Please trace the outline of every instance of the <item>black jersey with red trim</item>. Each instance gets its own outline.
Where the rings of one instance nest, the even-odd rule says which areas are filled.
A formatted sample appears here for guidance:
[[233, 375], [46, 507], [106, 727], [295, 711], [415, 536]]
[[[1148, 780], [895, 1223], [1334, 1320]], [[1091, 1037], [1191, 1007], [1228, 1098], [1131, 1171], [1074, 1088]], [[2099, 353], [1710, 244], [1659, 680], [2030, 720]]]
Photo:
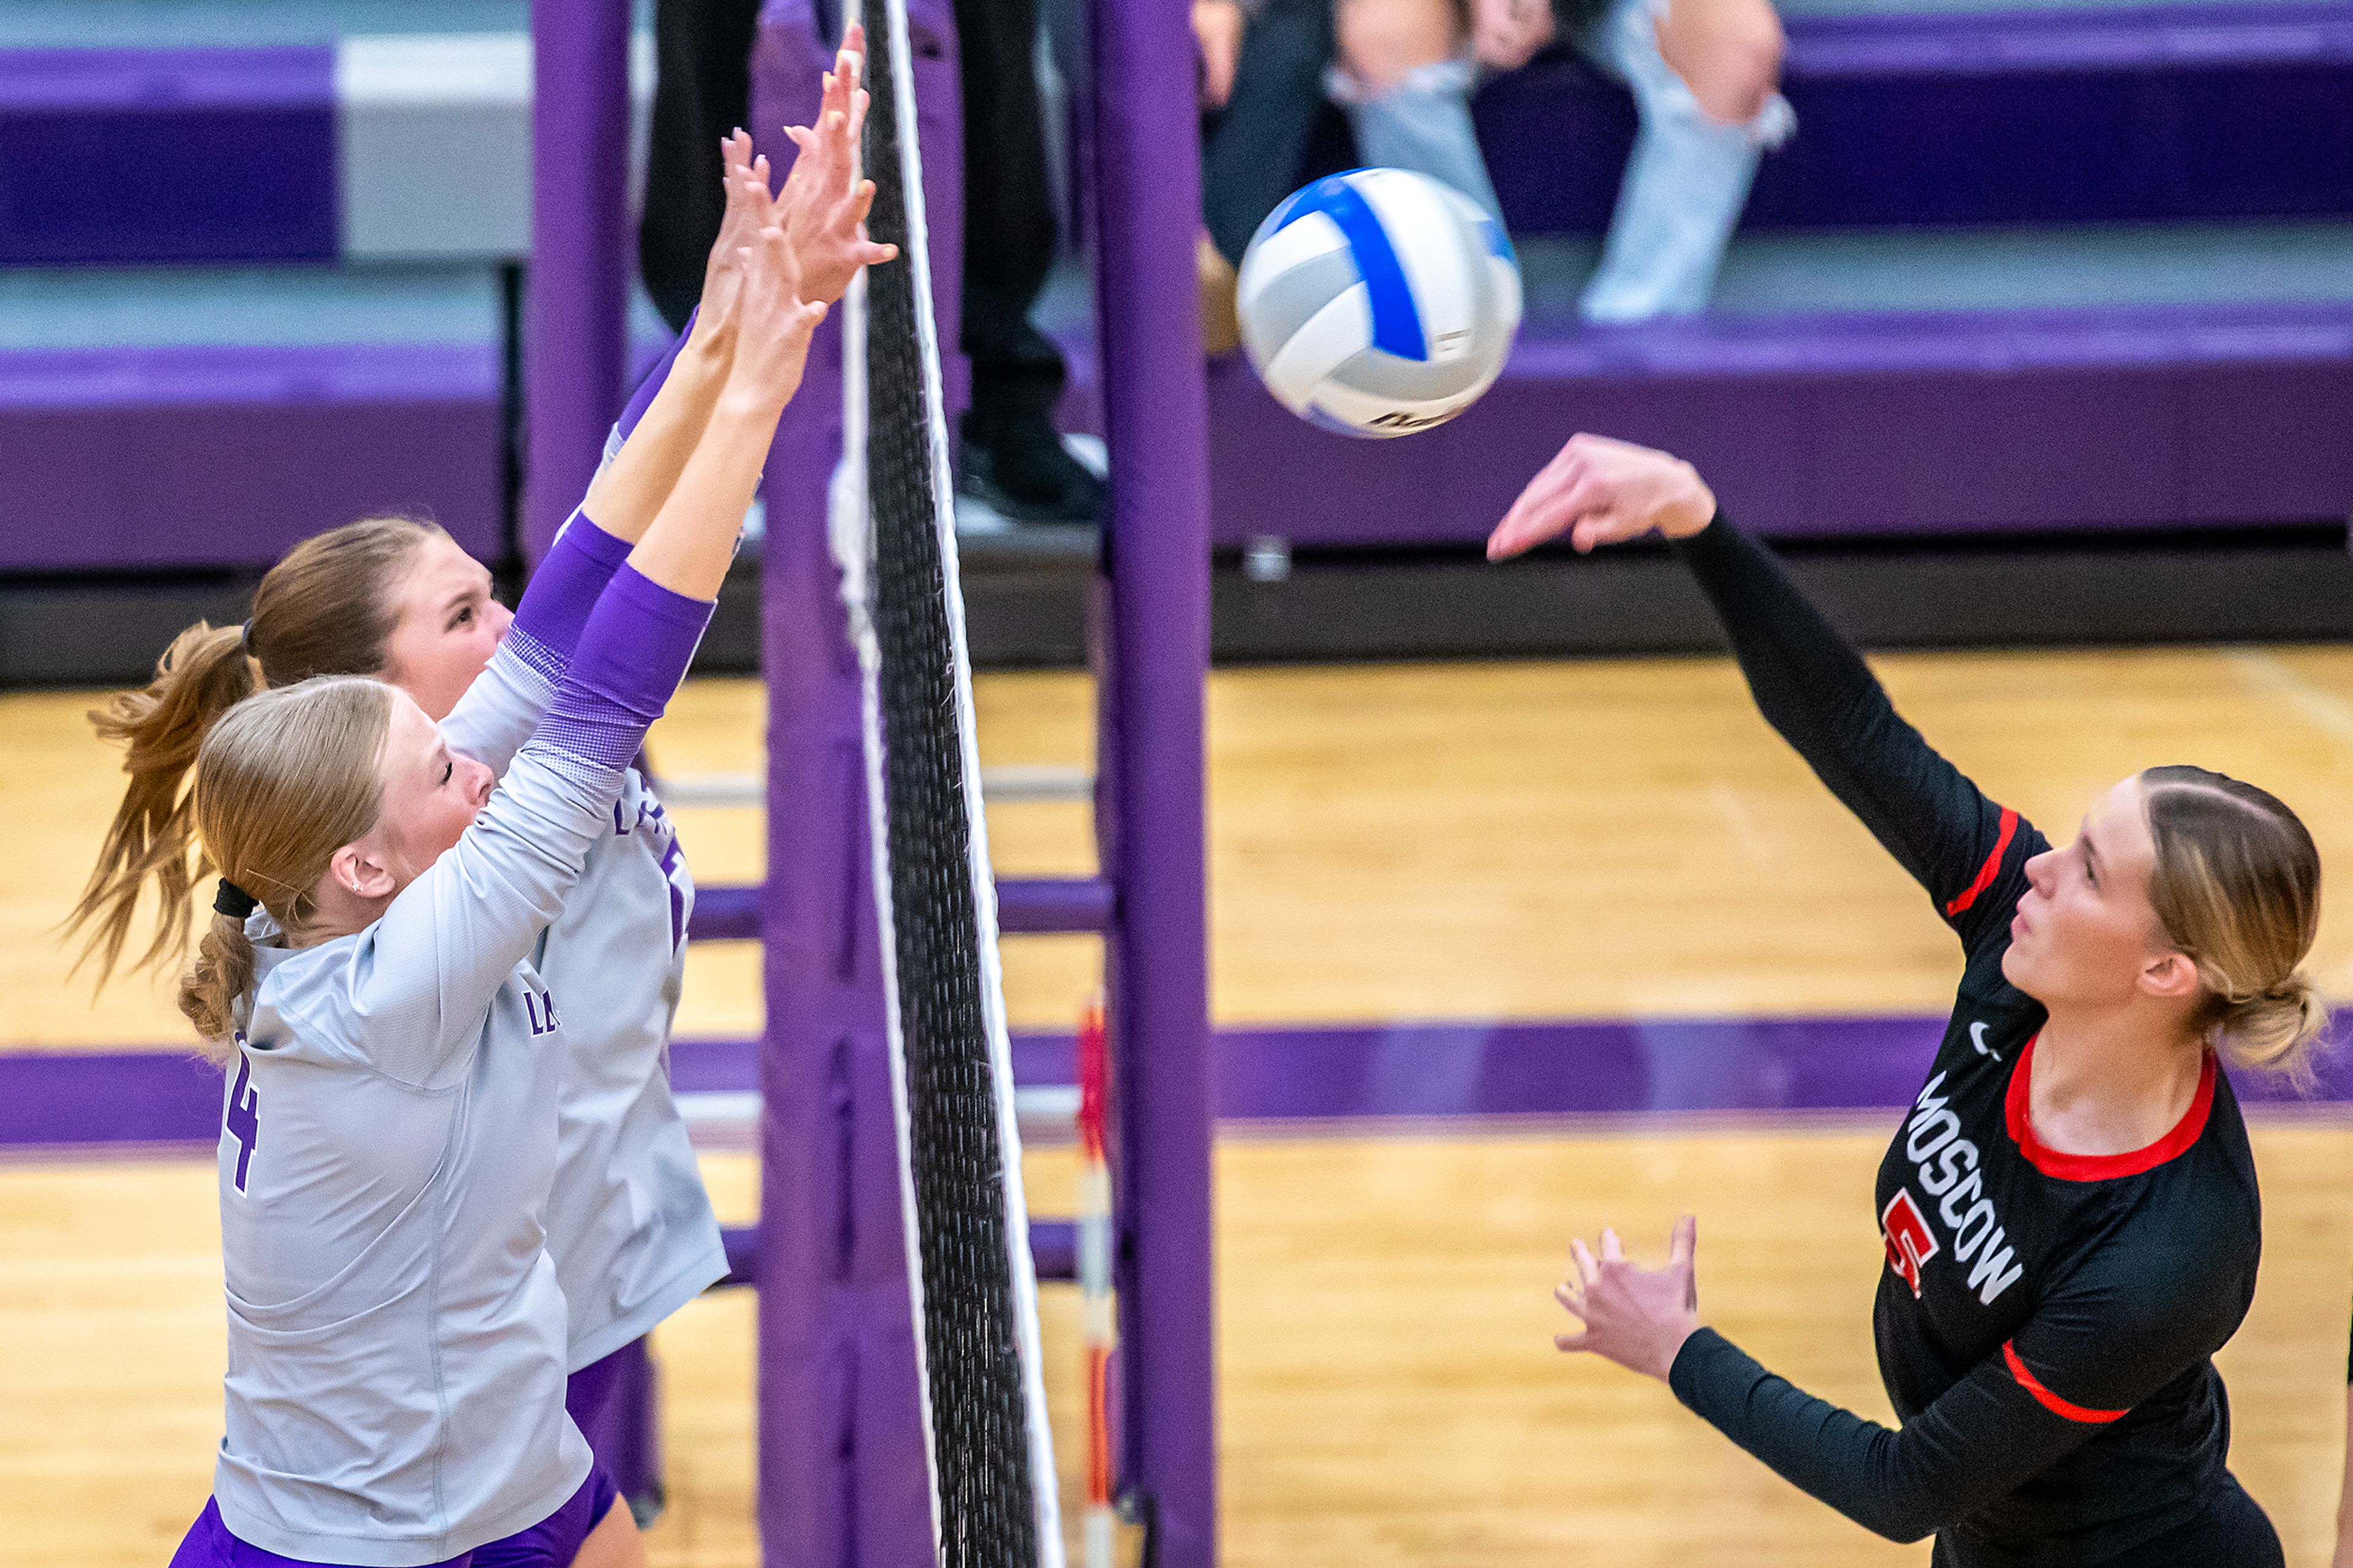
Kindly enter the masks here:
[[1873, 1327], [1883, 1379], [1903, 1426], [1890, 1430], [1803, 1394], [1708, 1329], [1693, 1335], [1672, 1366], [1672, 1385], [1687, 1405], [1794, 1483], [1876, 1531], [1905, 1541], [1937, 1534], [1940, 1562], [1987, 1564], [2096, 1564], [2184, 1525], [2227, 1486], [2228, 1405], [2211, 1357], [2237, 1329], [2251, 1303], [2261, 1242], [2256, 1173], [2234, 1095], [2210, 1058], [2188, 1114], [2161, 1141], [2131, 1154], [2094, 1158], [2060, 1153], [2037, 1142], [2025, 1110], [2042, 1007], [2006, 981], [2000, 967], [2027, 859], [2048, 847], [2034, 826], [1988, 799], [1898, 716], [1862, 658], [1794, 589], [1768, 552], [1719, 520], [1679, 548], [1716, 607], [1763, 713], [1927, 892], [1962, 942], [1964, 971], [1945, 1038], [1882, 1163], [1875, 1199], [1886, 1258]]

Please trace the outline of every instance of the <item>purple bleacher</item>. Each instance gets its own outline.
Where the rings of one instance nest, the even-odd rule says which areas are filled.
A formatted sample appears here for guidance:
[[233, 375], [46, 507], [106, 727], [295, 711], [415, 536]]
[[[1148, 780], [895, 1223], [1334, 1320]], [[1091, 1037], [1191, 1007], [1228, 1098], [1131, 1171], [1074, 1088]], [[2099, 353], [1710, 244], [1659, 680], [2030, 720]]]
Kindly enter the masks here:
[[[2353, 8], [2337, 0], [2303, 2], [1791, 18], [1786, 88], [1799, 114], [1800, 134], [1761, 169], [1746, 221], [1757, 228], [2353, 214]], [[333, 50], [324, 46], [230, 48], [0, 51], [0, 264], [332, 258], [339, 241]], [[1564, 49], [1494, 81], [1479, 97], [1477, 116], [1507, 217], [1520, 233], [1598, 233], [1606, 223], [1634, 125], [1627, 97]], [[117, 169], [105, 161], [121, 146], [139, 153]]]
[[[1318, 430], [1283, 411], [1238, 355], [1210, 366], [1213, 542], [1231, 549], [1265, 535], [1313, 546], [1465, 544], [1480, 541], [1568, 435], [1587, 429], [1665, 447], [1694, 460], [1745, 523], [1779, 538], [2114, 530], [2341, 520], [2353, 506], [2353, 447], [2315, 436], [2353, 423], [2353, 303], [1741, 317], [1592, 330], [1555, 313], [1532, 317], [1498, 384], [1454, 423], [1400, 440], [1366, 441]], [[1062, 411], [1074, 428], [1097, 428], [1092, 351], [1084, 342], [1067, 342], [1074, 375]]]
[[0, 266], [187, 261], [332, 260], [339, 248], [333, 51], [324, 46], [175, 49], [14, 50], [0, 52]]
[[[1799, 117], [1799, 134], [1761, 165], [1745, 222], [1764, 228], [2310, 216], [2353, 211], [2353, 5], [2319, 3], [1790, 18], [1784, 86]], [[1486, 86], [1476, 103], [1477, 122], [1508, 223], [1521, 234], [1599, 233], [1606, 226], [1635, 124], [1628, 97], [1564, 49]]]
[[386, 509], [429, 514], [470, 552], [493, 561], [505, 556], [501, 367], [494, 345], [314, 346], [194, 346], [21, 351], [0, 356], [0, 464], [19, 500], [0, 537], [0, 572], [267, 566], [294, 542], [320, 529]]

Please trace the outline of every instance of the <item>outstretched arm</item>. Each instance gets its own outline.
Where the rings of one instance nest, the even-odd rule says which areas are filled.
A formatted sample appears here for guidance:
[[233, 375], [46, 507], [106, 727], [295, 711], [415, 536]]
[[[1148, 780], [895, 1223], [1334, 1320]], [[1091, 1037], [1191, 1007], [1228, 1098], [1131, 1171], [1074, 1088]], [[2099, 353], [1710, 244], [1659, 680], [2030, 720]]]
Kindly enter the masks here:
[[1718, 515], [1714, 496], [1691, 466], [1659, 451], [1579, 434], [1529, 486], [1489, 541], [1490, 558], [1502, 558], [1566, 532], [1579, 552], [1657, 531], [1672, 542], [1722, 620], [1761, 713], [1919, 883], [1968, 946], [2001, 933], [2024, 885], [2023, 862], [2045, 846], [2033, 826], [1989, 799], [1903, 720], [1858, 652], [1797, 589], [1772, 553]]
[[825, 311], [797, 298], [783, 233], [770, 227], [754, 237], [732, 369], [705, 431], [668, 498], [585, 616], [570, 658], [536, 731], [459, 843], [399, 895], [365, 935], [364, 955], [350, 966], [352, 1010], [377, 1022], [368, 1032], [374, 1067], [406, 1082], [441, 1084], [481, 1036], [481, 1009], [571, 892], [594, 835], [619, 793], [624, 770], [683, 677], [733, 554], [733, 538], [786, 404], [797, 386], [811, 331]]
[[[1667, 1383], [1683, 1403], [1789, 1482], [1866, 1528], [1901, 1542], [1920, 1540], [2010, 1494], [2159, 1391], [2200, 1369], [2235, 1328], [2253, 1292], [2253, 1253], [2203, 1236], [2173, 1251], [2112, 1242], [2107, 1265], [2062, 1287], [2015, 1335], [1899, 1428], [1889, 1428], [1804, 1393], [1699, 1321], [1694, 1278], [1695, 1226], [1688, 1215], [1677, 1226], [1667, 1268], [1647, 1270], [1626, 1259], [1615, 1234], [1605, 1231], [1599, 1258], [1579, 1241], [1572, 1246], [1573, 1274], [1556, 1294], [1583, 1326], [1555, 1340], [1561, 1351], [1591, 1352]], [[1981, 1256], [1968, 1280], [1990, 1300], [2019, 1279], [2009, 1248]], [[2152, 1291], [2150, 1279], [2196, 1280], [2181, 1291]]]
[[[857, 29], [826, 79], [824, 112], [815, 132], [794, 129], [799, 152], [784, 195], [771, 201], [767, 161], [740, 130], [724, 143], [726, 213], [707, 268], [704, 293], [689, 326], [634, 395], [615, 433], [617, 443], [525, 593], [508, 639], [442, 727], [451, 744], [501, 773], [537, 725], [571, 659], [582, 628], [603, 587], [670, 499], [707, 431], [729, 379], [754, 249], [764, 228], [797, 228], [801, 241], [791, 256], [796, 296], [820, 304], [838, 297], [860, 266], [896, 257], [896, 248], [867, 242], [861, 227], [873, 187], [857, 178], [855, 142], [864, 115], [865, 95], [858, 89], [863, 35]], [[830, 296], [812, 298], [796, 266], [803, 254], [817, 260]]]

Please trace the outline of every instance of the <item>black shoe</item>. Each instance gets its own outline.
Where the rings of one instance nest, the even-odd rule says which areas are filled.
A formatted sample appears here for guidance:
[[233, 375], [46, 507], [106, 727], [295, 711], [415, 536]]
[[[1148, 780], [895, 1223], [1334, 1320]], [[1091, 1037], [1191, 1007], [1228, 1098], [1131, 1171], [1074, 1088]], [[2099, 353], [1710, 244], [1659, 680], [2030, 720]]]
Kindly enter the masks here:
[[1027, 522], [1092, 523], [1100, 517], [1104, 499], [1104, 482], [1068, 453], [1051, 423], [1042, 416], [979, 422], [967, 416], [963, 423], [957, 489], [1012, 521]]

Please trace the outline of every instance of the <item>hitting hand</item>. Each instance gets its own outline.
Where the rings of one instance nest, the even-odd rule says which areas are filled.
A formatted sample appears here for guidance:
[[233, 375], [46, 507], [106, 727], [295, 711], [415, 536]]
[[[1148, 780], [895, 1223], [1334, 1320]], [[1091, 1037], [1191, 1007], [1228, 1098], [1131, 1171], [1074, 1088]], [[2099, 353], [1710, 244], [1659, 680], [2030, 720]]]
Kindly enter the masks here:
[[1691, 465], [1665, 453], [1596, 435], [1577, 434], [1528, 485], [1487, 542], [1488, 559], [1503, 560], [1566, 533], [1577, 552], [1588, 552], [1598, 545], [1634, 539], [1655, 530], [1670, 539], [1686, 538], [1705, 529], [1716, 511], [1715, 497]]

